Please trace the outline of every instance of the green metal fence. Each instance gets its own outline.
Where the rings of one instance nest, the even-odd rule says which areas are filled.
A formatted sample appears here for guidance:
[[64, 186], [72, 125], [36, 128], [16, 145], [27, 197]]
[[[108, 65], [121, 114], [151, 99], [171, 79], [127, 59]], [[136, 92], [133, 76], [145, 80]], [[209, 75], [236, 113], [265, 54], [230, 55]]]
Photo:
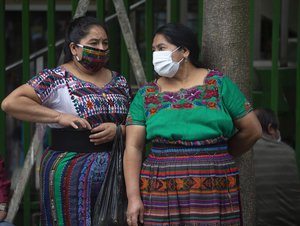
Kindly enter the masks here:
[[[269, 107], [279, 113], [283, 108], [292, 118], [288, 118], [289, 122], [295, 124], [295, 134], [294, 139], [297, 156], [297, 160], [300, 167], [300, 47], [299, 43], [300, 23], [300, 14], [298, 16], [297, 35], [297, 55], [295, 68], [283, 68], [278, 64], [279, 56], [279, 48], [281, 5], [281, 0], [274, 0], [271, 7], [273, 11], [272, 26], [272, 54], [271, 58], [272, 66], [266, 69], [253, 68], [253, 72], [259, 75], [263, 82], [263, 90], [253, 90], [254, 106], [264, 106]], [[134, 22], [139, 23], [145, 23], [141, 26], [133, 25], [137, 35], [136, 39], [140, 52], [148, 82], [153, 78], [152, 57], [152, 35], [160, 20], [178, 22], [181, 17], [180, 5], [182, 1], [176, 0], [165, 1], [153, 0], [142, 1], [124, 0], [125, 5], [129, 14], [138, 11], [141, 16]], [[132, 75], [128, 54], [115, 14], [113, 3], [105, 5], [106, 1], [102, 0], [97, 0], [95, 9], [87, 13], [96, 15], [101, 21], [105, 21], [108, 26], [110, 38], [110, 43], [114, 43], [111, 47], [111, 52], [114, 57], [110, 61], [111, 67], [123, 73], [134, 87], [135, 83], [134, 78]], [[18, 64], [22, 69], [21, 81], [24, 83], [30, 78], [30, 53], [30, 19], [31, 13], [29, 0], [23, 0], [21, 3], [21, 14], [20, 23], [22, 23], [22, 64]], [[47, 0], [47, 54], [46, 58], [48, 67], [53, 67], [57, 64], [59, 57], [55, 30], [56, 14], [56, 1]], [[288, 75], [291, 81], [296, 81], [286, 85], [292, 86], [296, 91], [295, 104], [295, 113], [287, 106], [282, 106], [280, 93], [286, 77]], [[30, 192], [30, 184], [27, 189], [23, 200], [22, 217], [22, 221], [23, 225], [32, 225], [31, 218], [32, 208], [35, 208], [32, 204], [35, 198]], [[0, 78], [0, 101], [6, 96], [7, 74], [6, 51], [0, 51], [0, 71], [2, 75]], [[6, 19], [6, 0], [0, 1], [0, 49], [5, 49]], [[199, 42], [201, 43], [203, 7], [203, 0], [186, 1], [196, 6], [196, 12], [197, 16], [194, 28], [198, 35]], [[6, 136], [6, 118], [4, 113], [0, 110], [0, 121], [1, 125], [0, 142], [0, 152], [4, 157], [7, 151]], [[30, 123], [23, 123], [22, 130], [22, 136], [24, 155], [28, 149], [31, 137], [32, 129]], [[255, 0], [250, 0], [251, 17], [252, 19], [251, 35], [252, 39], [251, 43], [252, 49], [255, 44], [253, 39], [255, 10]], [[70, 1], [72, 15], [74, 15], [79, 0]], [[162, 14], [160, 13], [165, 13], [163, 19], [159, 19]], [[298, 4], [298, 12], [300, 12], [300, 4]], [[169, 18], [167, 18], [167, 10], [169, 13]]]
[[[278, 115], [281, 123], [281, 132], [287, 136], [285, 137], [289, 142], [289, 144], [295, 147], [299, 171], [300, 173], [300, 85], [300, 80], [299, 73], [300, 69], [299, 65], [300, 59], [300, 46], [299, 42], [300, 38], [299, 34], [300, 32], [300, 16], [299, 12], [300, 4], [298, 1], [298, 15], [295, 17], [298, 18], [297, 31], [297, 52], [295, 62], [295, 66], [289, 66], [285, 64], [281, 65], [280, 54], [280, 43], [281, 39], [280, 26], [282, 26], [282, 14], [283, 4], [287, 2], [279, 0], [273, 0], [270, 6], [272, 9], [272, 29], [271, 52], [271, 66], [263, 68], [253, 67], [254, 70], [261, 80], [262, 89], [258, 91], [253, 90], [254, 106], [261, 107], [268, 107], [275, 111]], [[251, 8], [254, 9], [254, 1], [251, 1]], [[255, 17], [255, 13], [253, 9], [252, 17]], [[253, 28], [252, 31], [252, 36], [253, 34]]]

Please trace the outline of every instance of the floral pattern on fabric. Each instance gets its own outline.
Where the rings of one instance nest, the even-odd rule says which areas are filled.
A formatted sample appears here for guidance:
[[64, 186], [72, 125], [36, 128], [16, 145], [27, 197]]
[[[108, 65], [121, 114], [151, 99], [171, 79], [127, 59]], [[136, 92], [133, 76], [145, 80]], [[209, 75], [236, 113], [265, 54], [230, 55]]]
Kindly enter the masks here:
[[91, 83], [85, 82], [75, 77], [70, 74], [65, 76], [68, 81], [68, 88], [72, 101], [74, 104], [77, 114], [86, 119], [93, 125], [97, 126], [100, 122], [115, 122], [117, 117], [122, 117], [117, 119], [117, 122], [124, 122], [128, 111], [130, 101], [130, 95], [125, 78], [116, 74], [113, 75], [113, 80], [115, 81], [109, 83], [101, 89], [95, 85]]
[[123, 76], [118, 73], [113, 71], [111, 81], [103, 87], [99, 87], [92, 83], [84, 81], [75, 76], [64, 68], [60, 66], [54, 69], [45, 69], [32, 79], [27, 83], [33, 87], [44, 105], [61, 112], [72, 114], [76, 114], [80, 117], [87, 119], [93, 128], [104, 122], [113, 122], [119, 124], [124, 124], [127, 116], [129, 105], [131, 101], [131, 92], [126, 80]]
[[211, 109], [220, 109], [219, 100], [219, 94], [218, 89], [221, 81], [216, 79], [210, 74], [205, 78], [205, 85], [201, 85], [197, 86], [187, 89], [182, 89], [178, 92], [164, 92], [160, 93], [159, 87], [157, 86], [156, 82], [150, 83], [142, 89], [142, 93], [145, 97], [144, 104], [146, 112], [146, 117], [150, 117], [157, 113], [160, 109], [178, 109], [185, 108], [183, 109], [197, 108], [205, 106]]
[[156, 81], [147, 84], [140, 88], [131, 104], [126, 123], [127, 125], [140, 125], [146, 127], [146, 137], [147, 141], [162, 143], [172, 143], [186, 145], [200, 145], [226, 141], [235, 134], [236, 129], [234, 124], [234, 120], [241, 118], [252, 110], [251, 105], [239, 88], [229, 77], [217, 71], [210, 70], [204, 79], [203, 84], [194, 86], [186, 89], [181, 89], [177, 91], [162, 91]]
[[[204, 81], [204, 85], [200, 85], [190, 88], [186, 89], [182, 89], [177, 92], [161, 92], [159, 87], [155, 81], [146, 85], [141, 89], [141, 94], [145, 97], [144, 101], [145, 113], [146, 117], [150, 117], [157, 113], [160, 109], [189, 109], [193, 108], [206, 107], [210, 109], [215, 109], [220, 110], [220, 99], [219, 88], [222, 84], [222, 80], [218, 78], [224, 77], [223, 73], [216, 71], [210, 71]], [[247, 112], [252, 108], [251, 104], [246, 100], [244, 107]], [[128, 120], [130, 121], [130, 117]]]

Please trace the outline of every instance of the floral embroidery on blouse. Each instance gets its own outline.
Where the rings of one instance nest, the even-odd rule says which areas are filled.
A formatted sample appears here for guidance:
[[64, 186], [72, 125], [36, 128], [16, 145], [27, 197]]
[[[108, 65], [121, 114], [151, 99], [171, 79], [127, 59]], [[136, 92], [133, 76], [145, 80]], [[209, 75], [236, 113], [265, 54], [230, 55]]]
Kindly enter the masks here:
[[45, 69], [30, 80], [27, 83], [33, 87], [43, 103], [47, 100], [51, 104], [57, 100], [55, 98], [58, 94], [63, 95], [57, 91], [63, 89], [67, 89], [68, 93], [64, 96], [60, 96], [59, 98], [67, 98], [71, 99], [71, 106], [66, 106], [66, 110], [63, 111], [69, 113], [67, 109], [74, 107], [76, 111], [77, 115], [88, 120], [93, 128], [103, 122], [112, 122], [120, 124], [124, 124], [125, 122], [131, 100], [131, 91], [125, 78], [117, 72], [112, 72], [112, 80], [102, 88], [88, 82], [82, 80], [73, 75], [62, 67], [58, 67], [53, 69]]
[[88, 82], [85, 82], [77, 78], [70, 74], [65, 75], [68, 82], [68, 89], [71, 96], [72, 101], [78, 114], [82, 117], [86, 118], [92, 125], [97, 125], [103, 121], [112, 122], [116, 120], [120, 123], [120, 122], [124, 122], [127, 114], [130, 101], [130, 96], [125, 78], [121, 76], [119, 76], [115, 73], [110, 83], [106, 84], [104, 88], [100, 88], [93, 84]]
[[244, 103], [244, 107], [247, 112], [249, 112], [252, 107], [251, 103], [247, 101]]
[[218, 87], [220, 86], [221, 81], [216, 78], [224, 76], [221, 72], [210, 71], [205, 80], [204, 85], [200, 85], [187, 89], [182, 89], [177, 92], [160, 92], [159, 87], [155, 80], [153, 83], [149, 83], [141, 90], [142, 94], [145, 98], [144, 103], [146, 117], [154, 116], [159, 110], [166, 109], [189, 109], [202, 107], [204, 106], [208, 108], [213, 109], [219, 110], [220, 108], [219, 91]]

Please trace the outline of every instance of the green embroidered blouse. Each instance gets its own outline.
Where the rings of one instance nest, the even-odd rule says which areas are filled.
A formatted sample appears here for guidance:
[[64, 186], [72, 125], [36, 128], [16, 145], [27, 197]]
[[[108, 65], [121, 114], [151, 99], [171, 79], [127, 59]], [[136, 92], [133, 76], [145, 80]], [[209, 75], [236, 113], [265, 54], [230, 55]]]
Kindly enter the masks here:
[[130, 107], [129, 113], [127, 117], [127, 125], [140, 125], [146, 127], [146, 137], [147, 141], [186, 144], [209, 144], [218, 142], [230, 138], [235, 132], [233, 121], [246, 115], [252, 108], [250, 104], [238, 87], [230, 78], [217, 71], [209, 71], [203, 84], [186, 89], [182, 89], [176, 92], [161, 92], [159, 87], [156, 81], [147, 84], [139, 89]]

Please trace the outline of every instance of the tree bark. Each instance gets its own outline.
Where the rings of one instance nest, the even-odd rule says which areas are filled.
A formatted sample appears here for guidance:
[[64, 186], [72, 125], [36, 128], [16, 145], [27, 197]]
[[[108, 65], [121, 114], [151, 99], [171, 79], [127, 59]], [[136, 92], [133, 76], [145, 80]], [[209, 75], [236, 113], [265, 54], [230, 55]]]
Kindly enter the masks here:
[[75, 13], [73, 17], [73, 19], [77, 18], [78, 17], [84, 16], [86, 13], [88, 9], [88, 7], [90, 3], [90, 1], [88, 0], [79, 0]]
[[133, 33], [131, 27], [130, 23], [124, 4], [123, 0], [113, 0], [113, 1], [118, 18], [119, 23], [121, 28], [122, 34], [124, 38], [126, 46], [127, 46], [128, 52], [131, 62], [132, 67], [137, 83], [139, 87], [146, 83], [146, 78], [141, 61]]
[[[216, 0], [204, 0], [204, 9], [202, 47], [202, 53], [203, 64], [209, 68], [221, 71], [230, 77], [240, 88], [247, 98], [251, 101], [250, 57], [250, 43], [249, 0], [242, 1], [238, 0], [228, 0], [224, 1]], [[254, 173], [251, 150], [237, 160], [240, 170], [241, 199], [242, 203], [243, 223], [250, 226], [255, 225], [255, 184]]]
[[37, 152], [42, 151], [43, 138], [45, 134], [46, 130], [46, 126], [43, 124], [38, 124], [40, 123], [36, 124], [36, 129], [28, 151], [25, 158], [24, 165], [20, 174], [18, 177], [17, 184], [10, 201], [8, 212], [7, 216], [5, 220], [12, 223], [13, 222], [18, 211], [27, 184], [34, 165], [35, 163]]

